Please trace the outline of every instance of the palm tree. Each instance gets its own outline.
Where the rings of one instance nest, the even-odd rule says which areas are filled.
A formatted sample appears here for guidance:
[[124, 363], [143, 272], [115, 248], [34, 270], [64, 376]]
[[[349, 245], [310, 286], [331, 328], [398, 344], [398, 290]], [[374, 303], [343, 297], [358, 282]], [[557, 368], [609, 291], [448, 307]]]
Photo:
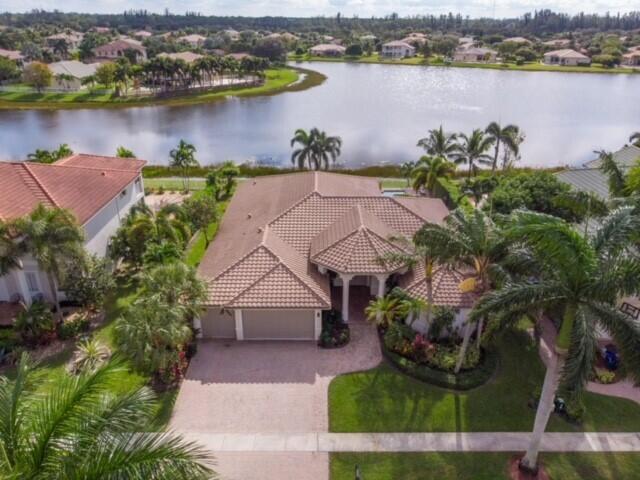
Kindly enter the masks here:
[[382, 327], [388, 327], [399, 316], [401, 309], [401, 304], [399, 299], [389, 295], [377, 298], [371, 301], [365, 309], [365, 314], [368, 320]]
[[189, 192], [189, 169], [192, 167], [200, 165], [195, 156], [196, 149], [195, 146], [181, 139], [177, 148], [170, 151], [170, 166], [179, 168], [181, 171], [183, 182], [184, 191]]
[[[521, 465], [527, 469], [536, 469], [540, 442], [553, 408], [554, 398], [559, 387], [564, 394], [579, 395], [592, 372], [597, 350], [597, 332], [600, 328], [609, 333], [620, 350], [623, 361], [633, 379], [640, 380], [640, 332], [634, 320], [619, 311], [615, 306], [618, 296], [637, 293], [640, 282], [640, 264], [631, 251], [632, 240], [640, 222], [630, 206], [612, 212], [593, 235], [584, 237], [562, 219], [533, 212], [518, 212], [506, 234], [510, 240], [527, 246], [540, 265], [541, 273], [535, 281], [520, 281], [506, 284], [502, 289], [486, 293], [476, 305], [470, 315], [471, 320], [490, 314], [507, 315], [533, 309], [552, 309], [562, 312], [562, 320], [555, 344], [556, 354], [548, 364], [530, 443]], [[519, 315], [511, 315], [515, 320]]]
[[14, 221], [18, 236], [17, 245], [18, 251], [30, 254], [36, 261], [42, 271], [46, 273], [50, 291], [54, 302], [59, 320], [63, 319], [58, 296], [58, 287], [67, 262], [81, 258], [84, 236], [72, 213], [67, 210], [56, 208], [48, 208], [40, 204], [27, 216]]
[[400, 170], [402, 177], [406, 179], [407, 183], [407, 187], [409, 187], [413, 172], [414, 169], [416, 165], [416, 162], [408, 161], [409, 162], [405, 162], [400, 166]]
[[5, 222], [0, 219], [0, 277], [6, 274], [13, 269], [21, 267], [20, 257], [20, 253], [17, 247], [16, 240], [14, 236], [15, 232], [13, 232], [14, 228], [10, 223]]
[[335, 162], [341, 151], [342, 141], [340, 137], [334, 136], [327, 136], [324, 131], [320, 131], [316, 128], [313, 128], [308, 132], [302, 129], [296, 130], [291, 141], [291, 148], [296, 144], [300, 144], [300, 148], [296, 149], [292, 154], [291, 160], [293, 164], [297, 164], [298, 168], [302, 169], [306, 166], [310, 169], [319, 169], [324, 166], [325, 170], [329, 168], [330, 162]]
[[515, 125], [510, 124], [504, 127], [502, 127], [498, 122], [491, 122], [484, 131], [492, 141], [494, 145], [494, 155], [492, 163], [492, 172], [495, 173], [498, 161], [501, 143], [504, 143], [506, 149], [513, 151], [517, 151], [519, 148], [516, 142], [518, 131], [519, 133], [519, 128]]
[[558, 206], [566, 209], [572, 212], [574, 216], [582, 221], [584, 225], [584, 230], [583, 234], [587, 236], [589, 228], [589, 222], [592, 217], [600, 218], [606, 216], [609, 212], [609, 207], [606, 202], [598, 195], [592, 192], [576, 190], [572, 190], [560, 194], [553, 199], [553, 203]]
[[136, 158], [136, 156], [132, 150], [128, 149], [123, 146], [118, 146], [116, 152], [116, 156], [120, 158]]
[[[449, 262], [458, 264], [473, 272], [472, 280], [465, 287], [481, 295], [490, 290], [495, 279], [502, 273], [499, 264], [508, 254], [507, 242], [502, 232], [482, 210], [476, 209], [468, 213], [459, 208], [453, 211], [443, 224], [427, 223], [416, 235], [419, 239], [418, 243], [422, 245], [428, 245], [437, 252], [440, 258], [446, 258]], [[472, 322], [468, 320], [465, 328], [461, 350], [455, 370], [455, 374], [459, 372], [465, 357], [472, 332]], [[482, 317], [477, 324], [477, 340], [479, 344], [484, 321]]]
[[639, 147], [640, 147], [640, 131], [636, 132], [635, 132], [629, 137], [629, 141]]
[[445, 133], [441, 124], [441, 126], [437, 129], [428, 130], [428, 136], [419, 140], [417, 146], [424, 148], [427, 154], [431, 156], [438, 156], [447, 159], [452, 158], [458, 148], [456, 141], [458, 136], [454, 134]]
[[417, 192], [424, 188], [427, 192], [429, 196], [435, 196], [436, 186], [440, 184], [440, 180], [449, 178], [455, 171], [455, 165], [442, 157], [435, 157], [423, 156], [417, 163], [412, 173], [413, 179], [413, 189]]
[[607, 176], [610, 195], [616, 197], [622, 197], [626, 196], [626, 179], [625, 174], [623, 171], [615, 161], [612, 153], [603, 150], [594, 152], [598, 154], [600, 162], [600, 170]]
[[465, 134], [460, 134], [459, 138], [461, 139], [454, 157], [455, 164], [469, 164], [469, 170], [468, 177], [470, 178], [473, 171], [474, 175], [477, 169], [476, 163], [486, 165], [490, 165], [492, 160], [486, 153], [493, 143], [493, 139], [486, 135], [481, 129], [475, 129], [469, 137]]
[[0, 452], [0, 468], [4, 478], [64, 480], [97, 478], [108, 479], [120, 478], [162, 480], [209, 479], [214, 474], [208, 465], [212, 460], [210, 454], [195, 444], [169, 433], [140, 434], [153, 420], [157, 408], [154, 395], [147, 387], [125, 390], [119, 388], [115, 394], [112, 386], [121, 374], [122, 366], [114, 362], [76, 376], [62, 375], [42, 386], [42, 376], [33, 367], [27, 355], [23, 354], [13, 380], [0, 376]]

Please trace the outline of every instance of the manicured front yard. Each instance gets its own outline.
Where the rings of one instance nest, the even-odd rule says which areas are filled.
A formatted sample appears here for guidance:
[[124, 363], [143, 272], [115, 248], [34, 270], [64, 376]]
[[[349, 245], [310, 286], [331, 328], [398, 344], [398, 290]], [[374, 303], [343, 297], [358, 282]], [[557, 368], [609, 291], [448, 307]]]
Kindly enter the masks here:
[[[508, 453], [409, 453], [389, 454], [367, 453], [358, 454], [350, 453], [331, 454], [331, 480], [353, 480], [355, 465], [359, 465], [364, 480], [423, 480], [427, 479], [450, 480], [508, 480], [507, 465], [513, 455]], [[552, 480], [624, 480], [637, 478], [640, 470], [640, 455], [632, 453], [617, 454], [547, 453], [540, 456]]]
[[[501, 356], [497, 374], [488, 384], [468, 392], [456, 393], [414, 380], [385, 364], [368, 371], [344, 375], [333, 380], [329, 390], [329, 410], [330, 432], [436, 432], [459, 431], [528, 431], [532, 428], [535, 411], [527, 405], [531, 393], [542, 384], [544, 369], [535, 346], [524, 331], [506, 333], [499, 343]], [[628, 400], [585, 393], [586, 416], [583, 426], [575, 426], [554, 415], [549, 422], [548, 431], [640, 431], [640, 406]]]

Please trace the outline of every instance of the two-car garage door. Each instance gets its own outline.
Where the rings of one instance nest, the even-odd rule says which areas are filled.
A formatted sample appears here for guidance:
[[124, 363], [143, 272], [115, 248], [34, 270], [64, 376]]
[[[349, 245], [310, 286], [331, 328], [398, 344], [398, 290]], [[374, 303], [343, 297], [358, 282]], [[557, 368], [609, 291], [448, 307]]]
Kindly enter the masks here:
[[[315, 336], [315, 310], [242, 310], [242, 331], [244, 340], [313, 340]], [[223, 311], [213, 308], [208, 310], [201, 320], [203, 337], [208, 338], [236, 338], [236, 330], [234, 313], [230, 311]]]

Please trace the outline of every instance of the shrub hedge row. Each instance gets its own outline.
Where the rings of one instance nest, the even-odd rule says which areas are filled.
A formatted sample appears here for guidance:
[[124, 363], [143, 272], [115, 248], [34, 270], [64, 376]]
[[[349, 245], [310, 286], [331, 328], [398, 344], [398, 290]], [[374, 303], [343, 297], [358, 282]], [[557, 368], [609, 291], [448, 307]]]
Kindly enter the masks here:
[[391, 364], [406, 374], [418, 380], [444, 388], [463, 391], [472, 389], [480, 386], [486, 383], [493, 375], [497, 367], [499, 360], [499, 356], [496, 350], [484, 350], [479, 365], [472, 370], [462, 371], [457, 375], [439, 370], [434, 369], [426, 365], [418, 364], [408, 359], [386, 349], [384, 342], [380, 342], [383, 355]]

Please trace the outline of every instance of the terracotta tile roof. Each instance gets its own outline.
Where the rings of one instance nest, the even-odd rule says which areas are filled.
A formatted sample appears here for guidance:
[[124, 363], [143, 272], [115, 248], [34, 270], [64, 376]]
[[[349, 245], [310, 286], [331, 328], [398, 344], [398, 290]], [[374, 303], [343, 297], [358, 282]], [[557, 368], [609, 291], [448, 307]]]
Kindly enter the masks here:
[[[436, 269], [433, 280], [433, 301], [435, 305], [442, 306], [448, 306], [458, 308], [472, 308], [478, 297], [477, 293], [471, 292], [463, 292], [460, 288], [461, 282], [470, 277], [470, 273], [462, 272], [446, 266], [441, 266]], [[398, 285], [412, 296], [427, 301], [428, 297], [427, 284], [425, 280], [425, 272], [423, 264], [415, 267], [399, 279]]]
[[386, 255], [394, 253], [403, 253], [404, 249], [389, 239], [400, 235], [387, 226], [371, 213], [360, 205], [356, 205], [340, 218], [312, 239], [309, 252], [311, 261], [340, 273], [390, 273], [403, 266], [397, 262], [390, 263], [381, 261]]
[[[208, 249], [199, 268], [199, 274], [208, 282], [209, 304], [239, 308], [330, 308], [330, 292], [328, 275], [321, 275], [309, 260], [312, 240], [328, 228], [314, 248], [319, 254], [322, 245], [331, 246], [331, 239], [345, 238], [348, 227], [338, 223], [330, 230], [331, 225], [351, 212], [343, 221], [352, 226], [359, 222], [365, 228], [366, 254], [352, 255], [352, 268], [370, 268], [373, 274], [382, 267], [377, 263], [373, 265], [373, 256], [398, 247], [387, 241], [390, 234], [413, 235], [426, 221], [441, 222], [449, 212], [439, 199], [421, 199], [405, 204], [392, 198], [382, 196], [376, 179], [320, 172], [305, 172], [300, 173], [262, 177], [241, 183], [233, 198], [221, 223], [217, 236]], [[350, 243], [363, 238], [359, 237], [345, 241], [342, 247], [356, 251], [359, 247]], [[423, 200], [431, 207], [419, 205]]]
[[38, 204], [69, 209], [76, 217], [79, 223], [83, 224], [121, 192], [124, 188], [138, 177], [145, 162], [141, 160], [136, 160], [94, 156], [81, 154], [73, 156], [50, 165], [31, 162], [0, 162], [0, 218], [7, 220], [23, 216], [31, 212]]

